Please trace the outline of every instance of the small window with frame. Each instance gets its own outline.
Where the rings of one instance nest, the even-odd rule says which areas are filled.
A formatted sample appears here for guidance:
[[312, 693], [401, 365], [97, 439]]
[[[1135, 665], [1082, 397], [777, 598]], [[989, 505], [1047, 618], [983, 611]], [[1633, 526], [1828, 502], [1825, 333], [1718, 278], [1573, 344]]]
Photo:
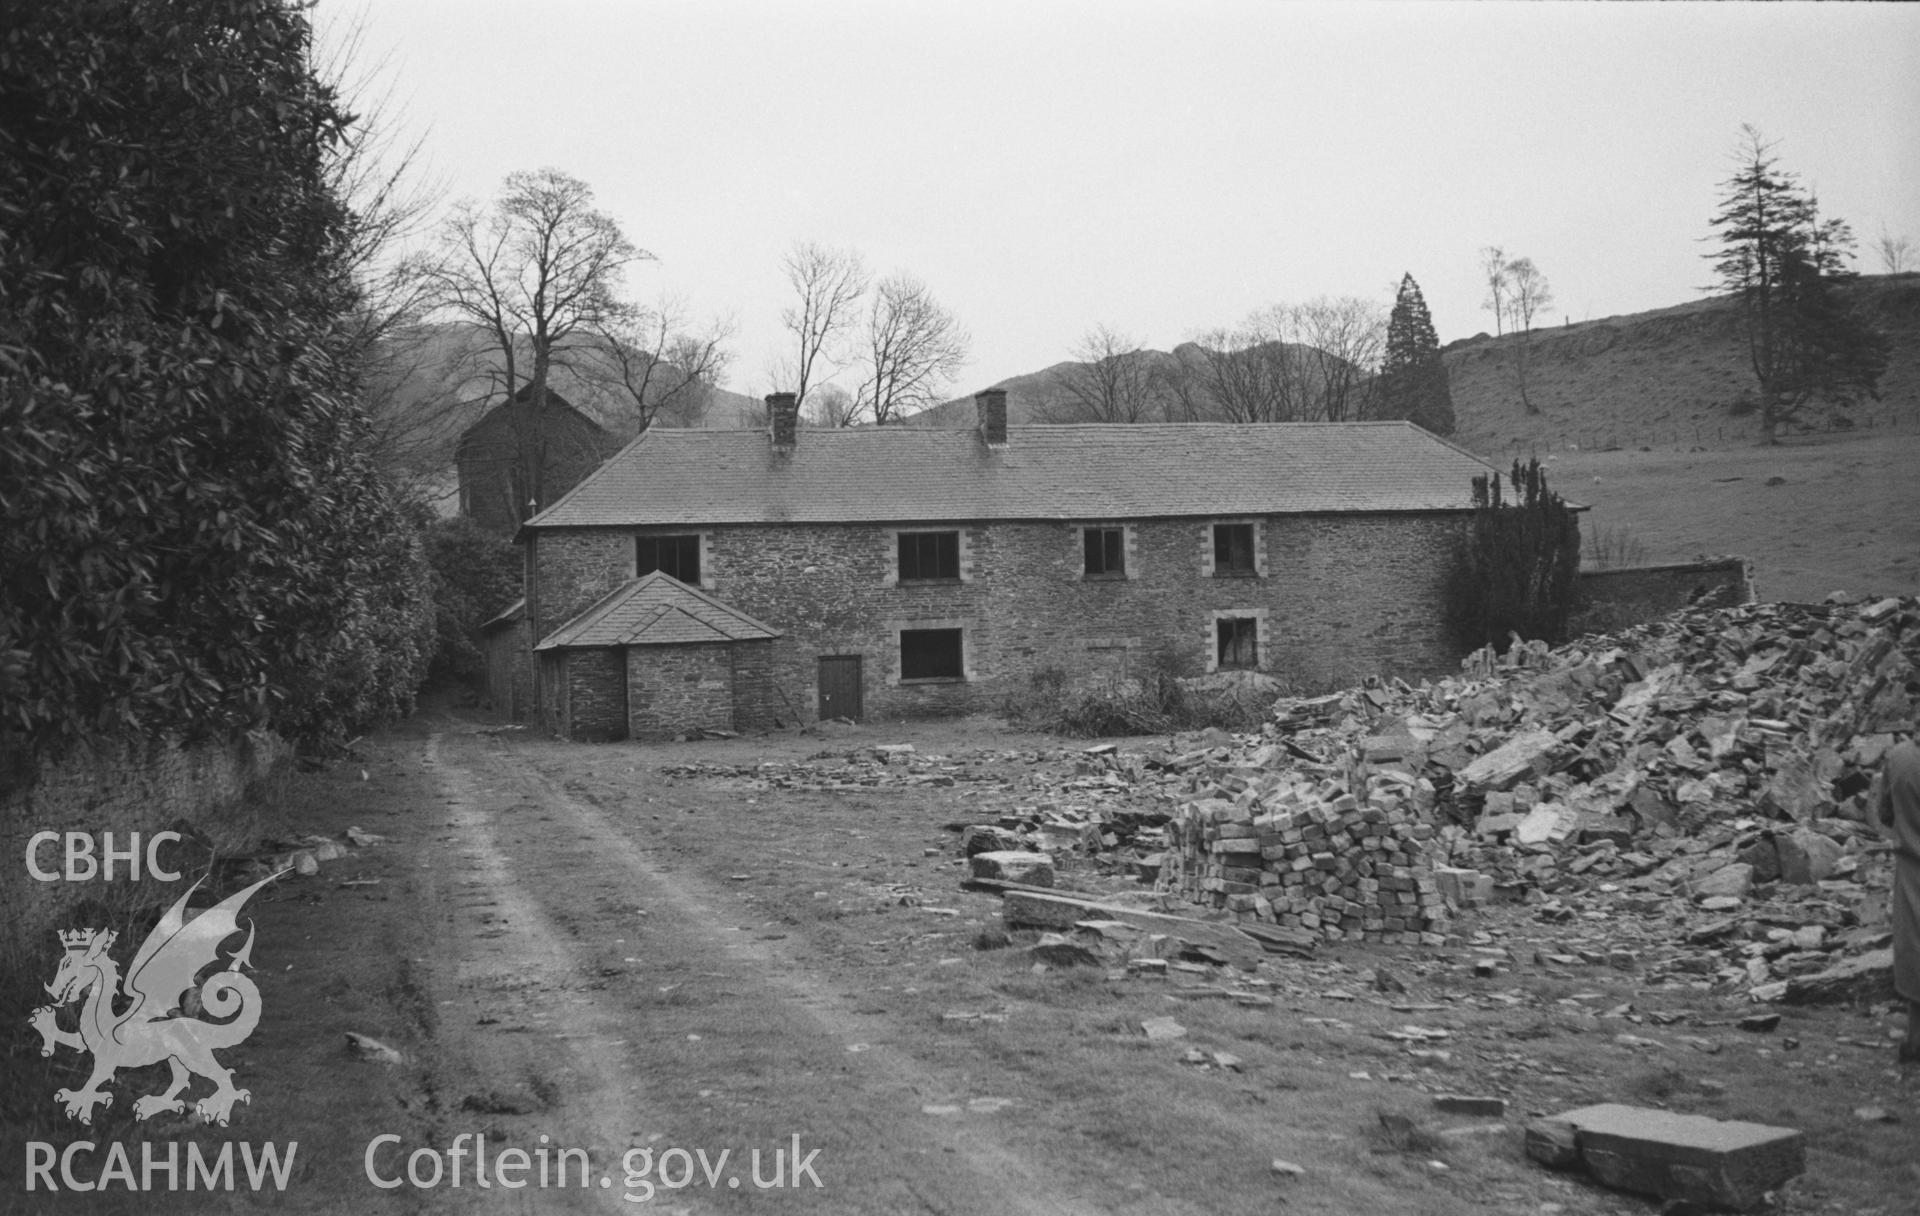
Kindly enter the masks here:
[[901, 681], [964, 680], [962, 630], [958, 628], [935, 629], [901, 630], [900, 635]]
[[673, 535], [641, 536], [636, 538], [636, 554], [635, 577], [641, 577], [656, 571], [664, 573], [686, 584], [696, 586], [700, 583], [700, 537], [695, 535]]
[[1234, 577], [1253, 577], [1257, 575], [1257, 565], [1255, 557], [1255, 525], [1250, 522], [1213, 525], [1214, 570], [1215, 576]]
[[1253, 617], [1224, 617], [1217, 620], [1217, 667], [1222, 670], [1237, 669], [1252, 670], [1258, 668], [1258, 619]]
[[960, 581], [959, 531], [934, 532], [902, 532], [898, 534], [898, 581], [902, 583], [917, 582]]
[[1084, 576], [1089, 579], [1120, 579], [1126, 576], [1124, 527], [1088, 527], [1083, 530]]

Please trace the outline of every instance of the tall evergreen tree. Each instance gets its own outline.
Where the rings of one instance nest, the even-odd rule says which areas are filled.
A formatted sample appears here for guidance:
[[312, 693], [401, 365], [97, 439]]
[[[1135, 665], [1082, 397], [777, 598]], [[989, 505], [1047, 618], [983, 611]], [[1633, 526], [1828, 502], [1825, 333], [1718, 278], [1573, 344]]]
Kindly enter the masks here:
[[1736, 173], [1724, 182], [1718, 211], [1710, 220], [1721, 244], [1710, 256], [1722, 285], [1739, 304], [1758, 388], [1763, 442], [1776, 443], [1778, 430], [1818, 398], [1845, 405], [1862, 395], [1875, 396], [1889, 356], [1886, 339], [1832, 287], [1854, 276], [1846, 265], [1854, 241], [1849, 226], [1840, 219], [1821, 220], [1815, 198], [1801, 187], [1795, 175], [1782, 169], [1758, 130], [1744, 126]]
[[1409, 273], [1403, 277], [1389, 320], [1384, 364], [1381, 372], [1376, 414], [1381, 419], [1408, 419], [1436, 435], [1449, 435], [1456, 427], [1448, 374], [1442, 361], [1437, 336], [1420, 289]]

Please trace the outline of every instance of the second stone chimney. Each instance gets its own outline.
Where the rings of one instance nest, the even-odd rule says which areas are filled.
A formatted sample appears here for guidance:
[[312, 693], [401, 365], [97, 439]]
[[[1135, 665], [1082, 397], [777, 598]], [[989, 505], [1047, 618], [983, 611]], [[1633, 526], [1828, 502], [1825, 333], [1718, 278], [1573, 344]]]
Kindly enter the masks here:
[[768, 412], [772, 447], [775, 452], [791, 452], [794, 448], [796, 440], [798, 405], [793, 393], [775, 393], [764, 397]]
[[1005, 447], [1008, 441], [1007, 430], [1007, 392], [1002, 389], [987, 389], [975, 395], [979, 428], [985, 442], [991, 447]]

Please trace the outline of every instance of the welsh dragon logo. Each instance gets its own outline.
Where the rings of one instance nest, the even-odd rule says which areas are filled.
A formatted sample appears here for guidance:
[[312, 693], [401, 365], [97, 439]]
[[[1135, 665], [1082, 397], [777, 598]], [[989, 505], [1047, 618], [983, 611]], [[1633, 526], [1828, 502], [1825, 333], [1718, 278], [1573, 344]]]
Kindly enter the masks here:
[[[65, 953], [47, 990], [54, 1003], [35, 1009], [28, 1022], [43, 1037], [42, 1056], [51, 1056], [58, 1045], [94, 1055], [93, 1075], [81, 1090], [59, 1089], [54, 1096], [69, 1116], [91, 1125], [95, 1107], [111, 1107], [113, 1097], [103, 1089], [118, 1070], [167, 1061], [172, 1080], [164, 1093], [139, 1097], [133, 1109], [141, 1121], [163, 1112], [183, 1113], [181, 1095], [196, 1074], [214, 1082], [215, 1091], [195, 1104], [199, 1117], [226, 1126], [235, 1101], [250, 1101], [250, 1091], [233, 1087], [231, 1070], [220, 1065], [213, 1052], [245, 1041], [260, 1019], [260, 994], [254, 982], [239, 969], [250, 962], [254, 930], [224, 968], [195, 983], [201, 972], [220, 962], [219, 946], [238, 931], [237, 913], [246, 900], [281, 873], [274, 873], [187, 921], [186, 906], [198, 882], [170, 907], [135, 954], [123, 990], [118, 965], [108, 953], [118, 934], [90, 928], [59, 933]], [[58, 1011], [86, 995], [76, 1032], [59, 1029]], [[200, 1010], [223, 1021], [213, 1022], [193, 1015]], [[131, 1003], [118, 1013], [113, 1006], [123, 997]]]

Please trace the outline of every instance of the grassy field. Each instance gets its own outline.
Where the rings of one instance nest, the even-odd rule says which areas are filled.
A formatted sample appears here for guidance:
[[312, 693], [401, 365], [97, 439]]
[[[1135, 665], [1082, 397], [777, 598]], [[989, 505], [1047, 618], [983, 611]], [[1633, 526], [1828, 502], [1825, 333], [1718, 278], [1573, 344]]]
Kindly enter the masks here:
[[1735, 554], [1752, 559], [1760, 599], [1815, 602], [1834, 590], [1874, 596], [1920, 593], [1920, 427], [1859, 435], [1806, 437], [1771, 448], [1745, 446], [1718, 450], [1553, 451], [1542, 455], [1552, 486], [1569, 499], [1590, 506], [1583, 529], [1622, 533], [1638, 542], [1649, 562], [1682, 561], [1703, 555]]

